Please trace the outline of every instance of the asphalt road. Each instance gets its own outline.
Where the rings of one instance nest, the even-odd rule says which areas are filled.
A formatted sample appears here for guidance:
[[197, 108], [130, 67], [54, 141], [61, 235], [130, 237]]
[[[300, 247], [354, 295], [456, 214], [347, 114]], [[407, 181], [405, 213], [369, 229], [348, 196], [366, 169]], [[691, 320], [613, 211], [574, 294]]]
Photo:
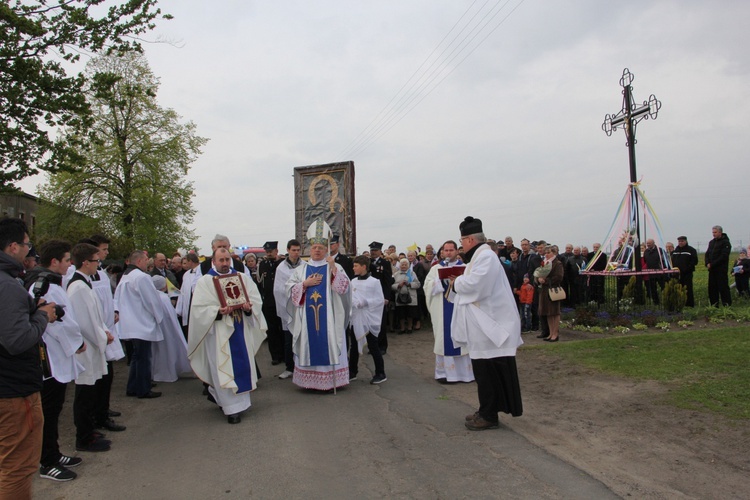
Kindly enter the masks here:
[[[576, 498], [597, 499], [618, 498], [611, 491], [585, 473], [553, 457], [502, 425], [500, 429], [476, 432], [466, 430], [463, 417], [476, 409], [449, 397], [444, 387], [385, 357], [388, 381], [375, 387], [369, 384], [373, 364], [367, 355], [360, 360], [360, 378], [334, 395], [301, 390], [288, 381], [274, 377], [284, 368], [271, 366], [266, 345], [259, 350], [258, 361], [263, 377], [252, 397], [252, 406], [239, 425], [229, 425], [220, 410], [201, 395], [202, 385], [197, 379], [182, 379], [173, 384], [160, 383], [161, 399], [141, 400], [124, 396], [127, 368], [123, 362], [116, 363], [112, 408], [124, 413], [118, 420], [129, 428], [124, 432], [107, 434], [113, 442], [111, 451], [104, 453], [77, 453], [85, 462], [74, 470], [80, 475], [73, 482], [59, 483], [36, 477], [34, 487], [35, 499], [107, 499], [366, 498], [454, 499], [459, 498]], [[61, 452], [75, 454], [71, 384], [61, 420]]]

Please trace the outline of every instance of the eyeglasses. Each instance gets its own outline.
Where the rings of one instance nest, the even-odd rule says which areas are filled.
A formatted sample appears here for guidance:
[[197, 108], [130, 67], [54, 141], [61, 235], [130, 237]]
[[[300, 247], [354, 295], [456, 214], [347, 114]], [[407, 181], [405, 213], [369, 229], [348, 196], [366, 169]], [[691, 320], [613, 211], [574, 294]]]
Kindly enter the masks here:
[[33, 246], [33, 243], [30, 241], [26, 242], [16, 242], [20, 245], [24, 245], [30, 248]]

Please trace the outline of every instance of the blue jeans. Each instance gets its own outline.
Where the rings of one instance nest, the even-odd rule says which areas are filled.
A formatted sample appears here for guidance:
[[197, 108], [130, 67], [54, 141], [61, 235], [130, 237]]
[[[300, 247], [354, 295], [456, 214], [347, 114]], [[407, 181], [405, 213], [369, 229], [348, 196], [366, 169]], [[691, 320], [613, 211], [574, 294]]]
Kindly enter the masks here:
[[532, 328], [532, 304], [521, 304], [521, 309], [522, 331], [530, 331]]

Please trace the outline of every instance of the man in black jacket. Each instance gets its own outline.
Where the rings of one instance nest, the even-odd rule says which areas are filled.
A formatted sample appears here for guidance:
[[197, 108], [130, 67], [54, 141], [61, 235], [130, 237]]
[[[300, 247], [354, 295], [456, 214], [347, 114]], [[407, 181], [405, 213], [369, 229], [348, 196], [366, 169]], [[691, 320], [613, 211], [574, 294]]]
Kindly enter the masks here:
[[727, 235], [723, 233], [722, 227], [717, 225], [712, 228], [713, 239], [709, 243], [707, 250], [704, 256], [705, 264], [708, 270], [708, 290], [710, 305], [717, 306], [720, 298], [722, 304], [726, 306], [730, 306], [732, 302], [729, 286], [728, 274], [729, 258], [731, 251], [731, 244]]
[[384, 304], [384, 309], [381, 324], [381, 330], [378, 339], [379, 346], [382, 354], [386, 354], [388, 345], [387, 338], [387, 328], [386, 313], [391, 295], [391, 286], [393, 283], [393, 272], [389, 261], [382, 256], [382, 243], [374, 241], [369, 245], [371, 258], [370, 271], [372, 276], [380, 281], [385, 299]]
[[696, 249], [689, 245], [686, 236], [678, 236], [678, 245], [671, 255], [673, 267], [677, 268], [680, 272], [679, 277], [679, 283], [687, 288], [687, 296], [686, 307], [694, 307], [693, 274], [698, 263], [698, 258]]
[[272, 360], [272, 365], [277, 365], [285, 362], [284, 337], [281, 321], [277, 314], [275, 297], [274, 296], [274, 284], [276, 271], [279, 265], [283, 262], [284, 258], [279, 258], [278, 253], [278, 241], [268, 241], [262, 246], [266, 252], [266, 256], [258, 265], [258, 285], [261, 296], [263, 300], [262, 311], [267, 323], [267, 331], [268, 347]]
[[40, 341], [48, 323], [56, 320], [54, 303], [38, 306], [17, 279], [23, 268], [22, 263], [29, 251], [30, 243], [26, 224], [19, 219], [5, 218], [0, 221], [0, 319], [0, 412], [0, 420], [3, 424], [0, 428], [0, 498], [31, 498], [32, 478], [38, 469], [40, 460], [43, 428], [43, 418], [40, 393], [43, 385], [43, 376], [40, 359]]

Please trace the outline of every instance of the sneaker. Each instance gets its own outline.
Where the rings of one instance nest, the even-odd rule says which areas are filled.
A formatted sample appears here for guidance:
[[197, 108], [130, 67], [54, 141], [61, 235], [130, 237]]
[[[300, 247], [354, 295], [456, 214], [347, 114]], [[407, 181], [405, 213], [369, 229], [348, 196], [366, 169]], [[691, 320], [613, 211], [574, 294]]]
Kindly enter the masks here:
[[281, 379], [286, 379], [292, 376], [293, 374], [293, 372], [286, 370], [282, 373], [277, 377]]
[[47, 467], [40, 466], [40, 476], [44, 478], [62, 482], [66, 481], [70, 481], [76, 478], [77, 474], [60, 465], [56, 465]]
[[358, 375], [352, 375], [354, 376], [350, 376], [349, 380], [350, 382], [355, 381], [356, 381], [358, 377], [356, 376]]
[[386, 375], [384, 374], [377, 374], [371, 379], [370, 384], [379, 384], [386, 381], [387, 379]]
[[499, 427], [499, 422], [492, 422], [485, 419], [482, 416], [478, 415], [472, 420], [465, 421], [465, 425], [469, 430], [476, 431], [486, 430], [491, 429], [495, 429]]
[[79, 457], [75, 457], [71, 456], [61, 455], [61, 456], [57, 464], [64, 467], [75, 467], [81, 464], [83, 460]]

